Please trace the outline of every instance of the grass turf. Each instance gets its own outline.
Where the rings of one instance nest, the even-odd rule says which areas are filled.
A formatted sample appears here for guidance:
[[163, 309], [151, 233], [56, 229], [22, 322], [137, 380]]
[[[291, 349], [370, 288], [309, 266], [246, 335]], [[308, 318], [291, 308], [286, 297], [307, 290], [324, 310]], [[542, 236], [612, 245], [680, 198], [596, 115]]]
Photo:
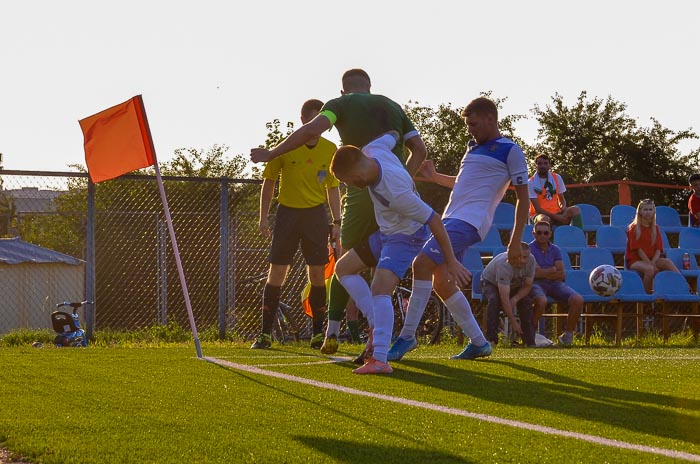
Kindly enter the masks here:
[[[60, 349], [0, 348], [0, 381], [3, 403], [0, 413], [0, 443], [33, 462], [53, 463], [236, 462], [401, 462], [672, 462], [671, 458], [610, 447], [366, 397], [362, 397], [227, 368], [196, 359], [193, 347], [174, 346], [153, 348], [117, 348]], [[204, 344], [204, 355], [301, 377], [393, 396], [642, 445], [700, 454], [700, 349], [662, 348], [626, 349], [590, 348], [528, 350], [499, 348], [488, 361], [454, 361], [446, 358], [459, 350], [456, 346], [421, 347], [396, 364], [391, 376], [355, 376], [349, 363], [315, 363], [328, 359], [300, 344], [261, 351], [250, 351], [247, 344]], [[357, 346], [339, 356], [357, 354]]]

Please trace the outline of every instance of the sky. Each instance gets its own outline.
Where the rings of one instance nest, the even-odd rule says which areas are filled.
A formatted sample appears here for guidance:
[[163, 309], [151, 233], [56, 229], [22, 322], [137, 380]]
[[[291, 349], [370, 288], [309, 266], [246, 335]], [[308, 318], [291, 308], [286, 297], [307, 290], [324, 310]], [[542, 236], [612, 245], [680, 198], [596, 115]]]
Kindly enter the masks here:
[[[142, 94], [158, 158], [168, 162], [176, 148], [208, 149], [217, 144], [230, 147], [226, 155], [245, 154], [265, 141], [266, 123], [275, 119], [299, 125], [300, 106], [311, 97], [326, 101], [339, 95], [343, 71], [359, 66], [371, 75], [373, 93], [383, 94], [403, 105], [411, 101], [435, 107], [445, 102], [460, 108], [486, 90], [498, 98], [507, 98], [500, 113], [530, 116], [516, 126], [518, 135], [531, 144], [536, 140], [537, 126], [530, 111], [534, 105], [546, 106], [557, 92], [571, 106], [583, 90], [591, 97], [610, 97], [627, 105], [627, 114], [648, 128], [651, 116], [675, 132], [691, 128], [700, 134], [700, 93], [697, 89], [700, 42], [697, 20], [700, 7], [696, 2], [670, 0], [662, 3], [643, 0], [536, 1], [355, 0], [351, 2], [266, 0], [253, 2], [124, 0], [117, 2], [70, 0], [24, 0], [0, 5], [0, 151], [5, 169], [53, 171], [73, 171], [72, 164], [85, 165], [82, 134], [77, 120]], [[685, 152], [700, 147], [700, 140], [680, 146]], [[327, 137], [338, 143], [335, 129]]]

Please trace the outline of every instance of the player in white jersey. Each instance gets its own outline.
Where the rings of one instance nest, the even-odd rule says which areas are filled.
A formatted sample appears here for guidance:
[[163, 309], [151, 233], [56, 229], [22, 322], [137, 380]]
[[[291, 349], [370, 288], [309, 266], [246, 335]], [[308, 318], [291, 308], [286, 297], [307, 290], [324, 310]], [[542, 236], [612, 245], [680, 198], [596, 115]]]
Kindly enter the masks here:
[[[393, 324], [392, 292], [429, 236], [428, 228], [432, 231], [435, 243], [439, 244], [444, 251], [445, 272], [454, 280], [463, 284], [468, 283], [469, 273], [455, 257], [445, 228], [439, 216], [418, 195], [411, 177], [391, 150], [396, 144], [398, 133], [390, 132], [372, 141], [361, 150], [351, 145], [342, 146], [336, 152], [331, 163], [331, 172], [342, 182], [358, 188], [368, 188], [373, 204], [379, 230], [355, 246], [336, 263], [335, 274], [368, 320], [372, 333], [368, 347], [374, 351], [363, 366], [353, 371], [358, 374], [376, 374], [393, 372], [387, 358]], [[359, 272], [376, 266], [371, 289]]]
[[[501, 136], [498, 127], [498, 114], [496, 105], [489, 99], [481, 97], [469, 103], [462, 114], [472, 139], [456, 177], [437, 173], [431, 162], [426, 162], [422, 170], [425, 177], [437, 184], [452, 188], [450, 199], [443, 216], [443, 221], [456, 256], [461, 260], [464, 250], [483, 239], [491, 226], [495, 210], [510, 184], [514, 186], [517, 198], [514, 225], [508, 245], [508, 261], [518, 267], [520, 260], [520, 243], [523, 230], [528, 220], [529, 203], [527, 181], [527, 164], [521, 148], [511, 140]], [[413, 288], [403, 329], [388, 353], [388, 361], [398, 360], [417, 346], [415, 332], [423, 313], [433, 287], [449, 309], [454, 319], [470, 340], [462, 352], [451, 358], [456, 359], [473, 359], [489, 356], [492, 350], [474, 317], [467, 299], [458, 286], [445, 271], [443, 251], [439, 244], [431, 237], [413, 263]]]

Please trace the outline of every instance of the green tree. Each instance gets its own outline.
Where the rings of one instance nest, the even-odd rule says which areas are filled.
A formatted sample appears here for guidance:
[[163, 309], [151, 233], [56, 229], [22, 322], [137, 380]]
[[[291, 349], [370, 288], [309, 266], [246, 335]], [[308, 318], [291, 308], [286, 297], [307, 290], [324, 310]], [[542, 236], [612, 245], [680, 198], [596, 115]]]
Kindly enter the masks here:
[[[557, 170], [567, 184], [617, 180], [629, 180], [665, 184], [686, 185], [687, 174], [697, 169], [700, 150], [695, 150], [686, 155], [681, 154], [677, 144], [683, 141], [699, 138], [692, 130], [674, 131], [664, 127], [653, 117], [651, 127], [639, 127], [636, 120], [626, 114], [627, 105], [610, 97], [589, 99], [587, 93], [583, 90], [573, 105], [567, 107], [561, 95], [555, 93], [550, 104], [543, 106], [535, 105], [532, 111], [540, 125], [537, 142], [528, 156], [533, 160], [537, 153], [545, 153], [551, 156]], [[608, 211], [618, 201], [616, 188], [596, 188], [592, 197], [590, 189], [576, 189], [566, 194], [569, 204], [582, 202], [595, 204], [602, 211]], [[681, 209], [687, 198], [687, 192], [649, 187], [632, 187], [633, 203], [644, 197], [653, 198], [659, 204], [666, 204]]]

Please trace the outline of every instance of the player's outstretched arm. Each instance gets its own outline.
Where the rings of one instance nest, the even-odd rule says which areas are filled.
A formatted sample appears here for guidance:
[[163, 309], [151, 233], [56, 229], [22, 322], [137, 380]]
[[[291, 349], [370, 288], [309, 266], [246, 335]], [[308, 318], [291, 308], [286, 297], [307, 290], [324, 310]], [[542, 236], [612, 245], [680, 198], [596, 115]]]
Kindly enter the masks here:
[[315, 137], [319, 137], [324, 131], [330, 129], [331, 125], [329, 119], [322, 115], [318, 115], [312, 120], [295, 131], [291, 134], [283, 141], [272, 150], [261, 148], [255, 148], [251, 149], [250, 157], [252, 162], [267, 162], [288, 152], [300, 147]]
[[425, 160], [420, 167], [416, 180], [432, 182], [448, 188], [453, 188], [456, 181], [456, 176], [451, 176], [437, 172], [432, 160]]

